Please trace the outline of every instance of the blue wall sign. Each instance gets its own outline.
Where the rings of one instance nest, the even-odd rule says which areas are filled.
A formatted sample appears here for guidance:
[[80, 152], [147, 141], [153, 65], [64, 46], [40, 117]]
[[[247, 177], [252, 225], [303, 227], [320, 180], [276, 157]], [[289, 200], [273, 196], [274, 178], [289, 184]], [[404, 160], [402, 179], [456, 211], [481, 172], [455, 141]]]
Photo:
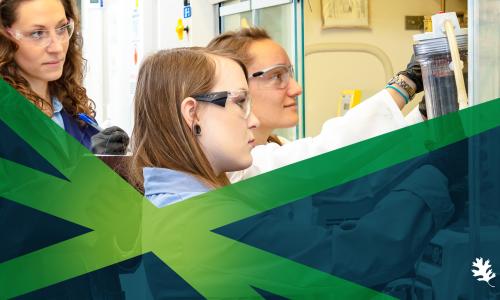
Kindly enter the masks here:
[[184, 9], [184, 18], [190, 18], [191, 16], [191, 6], [185, 6]]

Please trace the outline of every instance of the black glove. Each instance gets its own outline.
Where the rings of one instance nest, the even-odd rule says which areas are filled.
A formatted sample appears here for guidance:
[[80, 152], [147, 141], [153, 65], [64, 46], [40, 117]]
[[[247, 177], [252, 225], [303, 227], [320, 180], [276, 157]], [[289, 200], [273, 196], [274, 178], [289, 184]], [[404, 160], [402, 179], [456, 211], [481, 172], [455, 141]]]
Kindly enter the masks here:
[[410, 60], [410, 61], [407, 65], [406, 69], [397, 73], [398, 75], [400, 74], [406, 76], [416, 84], [416, 94], [423, 91], [423, 85], [421, 69], [420, 64], [415, 60], [415, 56], [413, 54]]
[[95, 154], [101, 154], [122, 155], [126, 154], [126, 150], [129, 143], [129, 138], [126, 132], [120, 128], [116, 126], [111, 127], [107, 128], [91, 137], [91, 151]]

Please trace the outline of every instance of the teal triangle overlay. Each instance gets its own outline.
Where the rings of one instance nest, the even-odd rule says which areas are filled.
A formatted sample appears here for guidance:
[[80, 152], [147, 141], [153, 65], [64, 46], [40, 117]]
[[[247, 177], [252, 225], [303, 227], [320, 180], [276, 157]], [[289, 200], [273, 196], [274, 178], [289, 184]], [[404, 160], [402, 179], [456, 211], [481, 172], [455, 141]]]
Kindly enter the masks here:
[[278, 295], [276, 295], [272, 293], [265, 291], [261, 289], [253, 287], [265, 300], [287, 300], [287, 298], [282, 297]]
[[12, 161], [37, 170], [66, 180], [66, 178], [45, 160], [39, 156], [37, 152], [32, 148], [23, 140], [18, 137], [13, 131], [0, 120], [0, 135], [4, 142], [0, 146], [0, 158]]
[[[89, 228], [85, 228], [50, 215], [19, 204], [0, 197], [0, 211], [3, 211], [0, 230], [0, 241], [3, 250], [0, 251], [0, 264], [17, 256], [19, 256], [74, 237], [89, 232]], [[23, 239], [23, 236], [28, 235], [28, 232], [31, 239]], [[16, 235], [11, 234], [12, 228], [15, 228]], [[50, 230], [51, 234], [46, 236]], [[15, 211], [16, 215], [11, 214]]]
[[[447, 174], [451, 172], [458, 175], [449, 178], [455, 186], [458, 178], [463, 179], [467, 165], [466, 140], [435, 151], [430, 155], [415, 158], [286, 205], [282, 206], [216, 229], [215, 233], [294, 261], [369, 287], [379, 287], [412, 271], [415, 263], [435, 232], [448, 222], [453, 214], [453, 205], [449, 198], [446, 184], [449, 180], [429, 164], [437, 163], [436, 158], [441, 161], [440, 167]], [[443, 157], [451, 158], [443, 164]], [[313, 214], [314, 207], [319, 208]]]
[[[163, 209], [156, 209], [131, 187], [97, 159], [88, 156], [88, 152], [6, 84], [0, 80], [0, 119], [29, 144], [43, 157], [72, 182], [66, 182], [0, 159], [0, 170], [10, 175], [0, 182], [0, 196], [93, 229], [91, 233], [0, 264], [0, 297], [11, 297], [98, 269], [150, 251], [154, 253], [204, 296], [259, 296], [251, 286], [285, 297], [294, 298], [298, 295], [321, 295], [327, 298], [384, 297], [375, 292], [324, 273], [214, 234], [211, 230], [366, 175], [500, 125], [500, 101], [493, 101], [441, 118], [400, 130], [322, 155], [188, 200]], [[171, 246], [180, 241], [185, 247], [181, 255]], [[356, 158], [357, 165], [343, 163], [345, 156]], [[43, 200], [50, 195], [56, 198], [52, 205], [46, 206]], [[67, 156], [56, 155], [54, 151], [62, 146]], [[74, 264], [74, 257], [81, 257], [86, 265]], [[69, 193], [74, 201], [69, 206], [65, 201]], [[45, 276], [25, 270], [44, 270]], [[36, 202], [32, 195], [35, 190], [38, 196]], [[201, 254], [195, 249], [209, 249]]]
[[15, 297], [36, 290], [88, 273], [142, 254], [138, 237], [140, 230], [142, 197], [120, 177], [33, 105], [2, 80], [0, 80], [0, 120], [4, 123], [31, 148], [36, 149], [37, 155], [54, 167], [67, 179], [62, 179], [0, 157], [0, 197], [79, 225], [88, 228], [93, 231], [24, 255], [0, 264], [0, 299]]

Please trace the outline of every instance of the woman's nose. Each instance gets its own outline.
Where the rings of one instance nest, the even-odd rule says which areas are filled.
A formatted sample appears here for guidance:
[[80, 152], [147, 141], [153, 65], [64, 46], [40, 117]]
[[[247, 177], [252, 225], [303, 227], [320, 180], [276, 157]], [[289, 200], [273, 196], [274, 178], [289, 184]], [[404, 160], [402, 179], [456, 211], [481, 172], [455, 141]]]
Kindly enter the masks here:
[[47, 46], [47, 51], [50, 52], [59, 52], [63, 51], [64, 47], [63, 46], [63, 41], [58, 38], [54, 33], [51, 33], [50, 37], [50, 41], [48, 45]]
[[288, 96], [292, 97], [296, 97], [302, 94], [302, 88], [294, 78], [290, 78], [290, 80], [287, 91]]
[[254, 129], [260, 126], [260, 122], [253, 112], [252, 111], [248, 119], [247, 120], [248, 128], [250, 129]]

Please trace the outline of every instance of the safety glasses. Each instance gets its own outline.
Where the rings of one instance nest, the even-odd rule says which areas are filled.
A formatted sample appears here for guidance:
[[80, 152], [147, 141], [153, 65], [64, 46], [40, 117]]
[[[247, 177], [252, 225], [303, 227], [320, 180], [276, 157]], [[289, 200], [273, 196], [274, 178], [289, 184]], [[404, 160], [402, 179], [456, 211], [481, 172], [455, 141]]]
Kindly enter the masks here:
[[294, 74], [294, 70], [292, 65], [277, 64], [269, 67], [260, 71], [254, 73], [249, 76], [249, 79], [258, 79], [260, 86], [264, 88], [277, 89], [283, 89], [287, 87], [291, 78], [293, 78]]
[[[68, 42], [74, 32], [74, 20], [69, 19], [67, 24], [64, 25], [53, 30], [43, 30], [37, 29], [30, 31], [25, 32], [17, 30], [9, 29], [7, 30], [13, 37], [19, 41], [25, 41], [33, 46], [44, 48], [49, 46], [55, 38], [58, 42]], [[55, 31], [53, 37], [51, 35], [51, 31]]]
[[236, 104], [237, 106], [241, 108], [244, 114], [244, 118], [246, 119], [250, 116], [251, 112], [251, 99], [249, 95], [248, 91], [242, 90], [236, 91], [225, 91], [215, 92], [199, 95], [193, 96], [191, 97], [197, 100], [197, 101], [213, 103], [222, 107], [225, 107], [228, 99]]

